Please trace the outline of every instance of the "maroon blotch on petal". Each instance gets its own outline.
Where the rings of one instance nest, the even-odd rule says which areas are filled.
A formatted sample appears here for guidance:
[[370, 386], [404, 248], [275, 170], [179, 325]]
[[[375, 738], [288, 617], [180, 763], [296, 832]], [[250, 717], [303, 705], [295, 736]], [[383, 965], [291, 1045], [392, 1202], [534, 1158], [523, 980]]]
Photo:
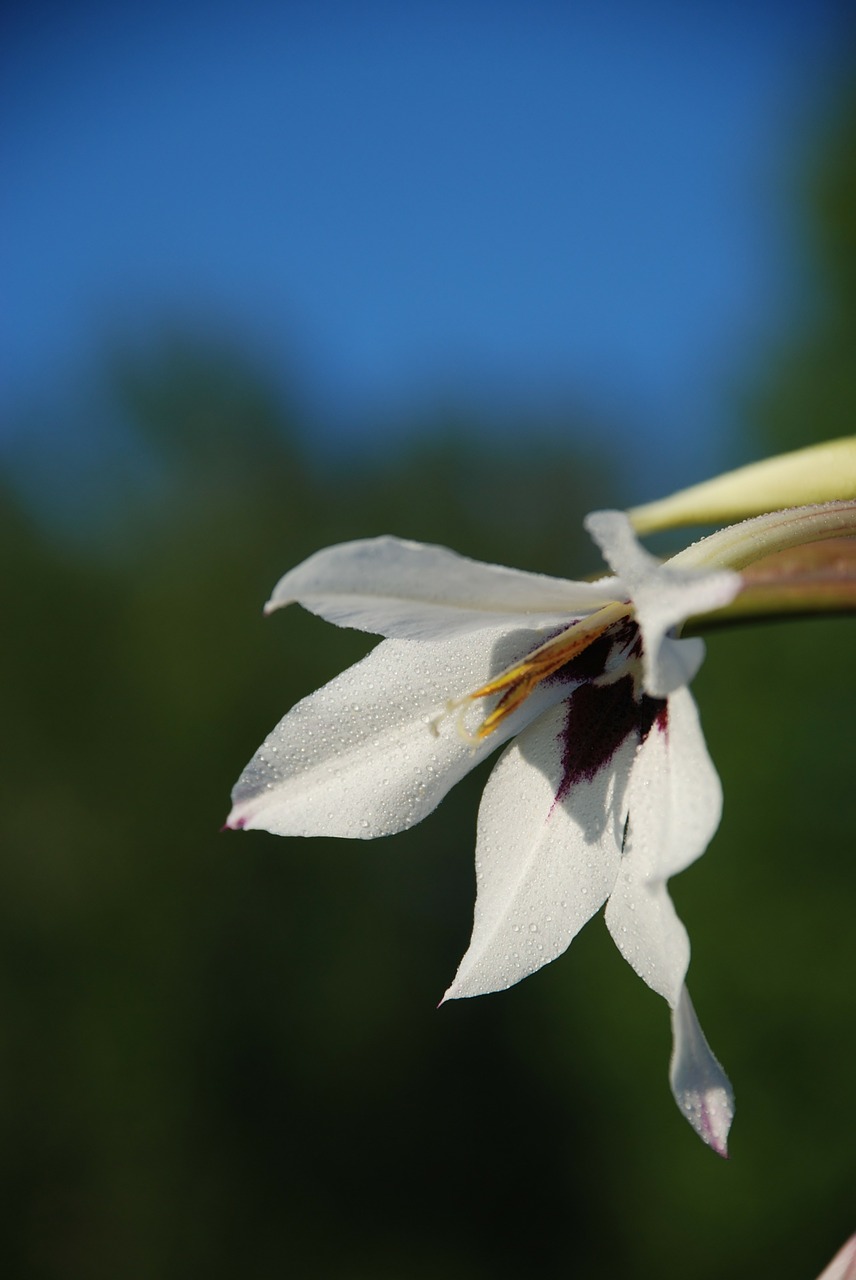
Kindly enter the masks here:
[[646, 739], [655, 721], [659, 728], [665, 728], [667, 713], [667, 701], [643, 695], [637, 702], [633, 677], [629, 674], [607, 684], [583, 684], [567, 699], [565, 724], [559, 736], [562, 749], [562, 776], [556, 795], [556, 802], [562, 801], [578, 781], [591, 781], [598, 772], [611, 761], [618, 750], [632, 734], [640, 744]]

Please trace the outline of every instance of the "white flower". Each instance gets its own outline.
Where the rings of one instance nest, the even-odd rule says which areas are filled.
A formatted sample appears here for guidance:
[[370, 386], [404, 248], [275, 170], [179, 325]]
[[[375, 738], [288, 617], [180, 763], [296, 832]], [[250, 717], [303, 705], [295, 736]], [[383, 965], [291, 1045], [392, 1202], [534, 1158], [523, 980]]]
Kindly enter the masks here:
[[372, 838], [402, 830], [425, 817], [459, 779], [501, 743], [510, 741], [489, 778], [479, 812], [476, 860], [478, 889], [472, 940], [444, 999], [504, 990], [560, 955], [589, 918], [606, 903], [606, 923], [623, 957], [672, 1008], [674, 1044], [670, 1076], [674, 1097], [695, 1130], [722, 1155], [734, 1109], [729, 1083], [700, 1030], [684, 982], [689, 960], [689, 940], [668, 896], [666, 881], [701, 855], [720, 821], [721, 788], [704, 743], [689, 685], [703, 658], [703, 642], [674, 636], [686, 618], [727, 605], [740, 589], [740, 576], [725, 568], [699, 570], [691, 555], [662, 565], [638, 545], [625, 515], [600, 511], [585, 522], [615, 575], [592, 583], [566, 581], [475, 562], [447, 550], [386, 537], [336, 546], [314, 555], [279, 581], [267, 610], [295, 602], [331, 621], [386, 637], [367, 657], [294, 707], [266, 740], [235, 786], [229, 827], [265, 829], [278, 834]]

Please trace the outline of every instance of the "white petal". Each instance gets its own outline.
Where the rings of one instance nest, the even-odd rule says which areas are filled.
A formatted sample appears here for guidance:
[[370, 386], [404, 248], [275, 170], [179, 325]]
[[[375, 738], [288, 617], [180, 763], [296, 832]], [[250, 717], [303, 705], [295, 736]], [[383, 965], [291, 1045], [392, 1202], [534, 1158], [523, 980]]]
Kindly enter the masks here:
[[633, 603], [643, 640], [644, 689], [653, 697], [665, 697], [693, 677], [703, 657], [704, 649], [699, 640], [674, 641], [668, 634], [693, 615], [705, 613], [730, 603], [742, 587], [739, 574], [726, 570], [703, 572], [674, 567], [668, 562], [661, 564], [638, 543], [628, 517], [621, 511], [601, 511], [586, 516], [585, 525], [623, 585]]
[[629, 519], [624, 512], [612, 510], [590, 512], [584, 519], [584, 526], [598, 546], [606, 561], [631, 593], [639, 584], [647, 581], [661, 569], [661, 563], [639, 543]]
[[[463, 697], [542, 640], [536, 632], [493, 630], [438, 642], [383, 641], [367, 657], [297, 704], [282, 720], [241, 775], [233, 793], [234, 807], [226, 825], [233, 827], [260, 828], [279, 834], [372, 838], [403, 829], [424, 818], [461, 777], [549, 705], [568, 694], [560, 681], [537, 691], [486, 740], [474, 747], [458, 733], [455, 714], [448, 715], [434, 732], [431, 725], [451, 698]], [[474, 705], [470, 711], [476, 722], [488, 708]]]
[[[691, 683], [703, 663], [706, 650], [704, 642], [700, 637], [695, 637], [675, 639], [667, 635], [661, 637], [658, 648], [656, 639], [652, 642], [650, 627], [646, 633], [643, 629], [643, 653], [644, 685], [647, 692], [656, 697], [663, 697]], [[646, 657], [652, 644], [654, 648], [653, 657]]]
[[471, 943], [445, 999], [476, 995], [508, 987], [560, 955], [587, 920], [598, 910], [614, 885], [623, 820], [622, 792], [635, 747], [633, 736], [617, 750], [613, 758], [588, 781], [577, 781], [563, 800], [561, 794], [565, 781], [564, 736], [570, 721], [567, 703], [550, 709], [503, 753], [488, 781], [480, 809], [476, 858], [478, 890]]
[[683, 987], [673, 1013], [673, 1047], [669, 1076], [672, 1093], [681, 1111], [700, 1137], [720, 1155], [727, 1156], [727, 1140], [734, 1114], [734, 1098], [730, 1083], [722, 1067], [713, 1054], [700, 1027], [687, 990]]
[[648, 876], [664, 880], [689, 866], [703, 853], [718, 827], [722, 811], [722, 787], [706, 746], [694, 698], [688, 689], [682, 687], [668, 698], [665, 713], [660, 715], [637, 753], [629, 788], [630, 834], [632, 838], [632, 859]]
[[856, 1280], [856, 1235], [853, 1235], [838, 1252], [827, 1267], [818, 1278], [818, 1280]]
[[689, 940], [663, 883], [645, 884], [626, 874], [622, 868], [605, 912], [606, 923], [622, 955], [644, 981], [671, 1004], [675, 1001], [686, 974], [690, 956]]
[[624, 852], [615, 887], [606, 910], [606, 922], [621, 953], [647, 984], [674, 1005], [680, 993], [689, 961], [689, 941], [668, 894], [665, 880], [701, 855], [717, 827], [721, 812], [721, 786], [704, 744], [694, 702], [688, 690], [680, 688], [668, 701], [666, 713], [658, 716], [634, 761], [627, 794], [628, 826]]
[[614, 597], [606, 579], [598, 583], [574, 582], [474, 561], [441, 547], [410, 542], [387, 536], [342, 544], [319, 551], [280, 579], [266, 608], [267, 613], [294, 602], [336, 624], [396, 638], [441, 638], [474, 628], [508, 626], [539, 628], [554, 626], [589, 613]]
[[643, 669], [645, 690], [653, 697], [666, 697], [694, 677], [704, 657], [704, 643], [697, 638], [675, 640], [668, 635], [692, 616], [706, 613], [729, 604], [742, 588], [739, 574], [726, 570], [697, 575], [669, 569], [667, 565], [658, 569], [657, 575], [631, 590], [636, 616], [643, 639]]

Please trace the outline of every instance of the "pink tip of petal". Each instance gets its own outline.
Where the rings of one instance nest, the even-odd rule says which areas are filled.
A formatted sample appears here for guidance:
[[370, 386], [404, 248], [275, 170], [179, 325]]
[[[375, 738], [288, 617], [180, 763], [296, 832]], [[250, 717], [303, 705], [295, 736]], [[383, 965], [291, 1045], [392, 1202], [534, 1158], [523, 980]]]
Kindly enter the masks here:
[[246, 816], [234, 817], [230, 814], [226, 821], [220, 829], [221, 832], [231, 830], [240, 830], [245, 827], [247, 820]]
[[856, 1280], [856, 1233], [845, 1244], [818, 1278], [818, 1280]]
[[681, 1096], [676, 1095], [677, 1101], [684, 1115], [702, 1140], [723, 1158], [728, 1159], [727, 1138], [733, 1118], [733, 1104], [728, 1092], [722, 1089], [708, 1089], [703, 1091], [685, 1090]]
[[733, 1092], [723, 1069], [711, 1051], [697, 1019], [688, 993], [684, 986], [673, 1014], [673, 1052], [670, 1067], [670, 1082], [673, 1094], [682, 1113], [705, 1143], [723, 1158], [727, 1158], [727, 1140], [734, 1114]]

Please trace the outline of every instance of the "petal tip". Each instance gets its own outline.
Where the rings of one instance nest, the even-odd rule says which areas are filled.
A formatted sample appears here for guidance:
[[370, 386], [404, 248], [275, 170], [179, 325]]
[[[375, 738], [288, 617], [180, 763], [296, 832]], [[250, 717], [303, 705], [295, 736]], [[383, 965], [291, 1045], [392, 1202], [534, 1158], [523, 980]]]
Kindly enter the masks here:
[[673, 1015], [674, 1048], [670, 1068], [670, 1086], [679, 1109], [702, 1140], [723, 1158], [728, 1158], [727, 1142], [735, 1111], [733, 1092], [726, 1074], [711, 1050], [698, 1022], [686, 987], [681, 990]]
[[686, 1091], [680, 1095], [675, 1095], [680, 1109], [699, 1137], [718, 1155], [724, 1159], [729, 1159], [727, 1141], [734, 1114], [733, 1098], [729, 1090], [722, 1088], [709, 1089], [702, 1091]]
[[457, 984], [455, 980], [444, 993], [437, 1005], [436, 1008], [439, 1009], [449, 1002], [458, 998], [459, 993], [455, 989]]

